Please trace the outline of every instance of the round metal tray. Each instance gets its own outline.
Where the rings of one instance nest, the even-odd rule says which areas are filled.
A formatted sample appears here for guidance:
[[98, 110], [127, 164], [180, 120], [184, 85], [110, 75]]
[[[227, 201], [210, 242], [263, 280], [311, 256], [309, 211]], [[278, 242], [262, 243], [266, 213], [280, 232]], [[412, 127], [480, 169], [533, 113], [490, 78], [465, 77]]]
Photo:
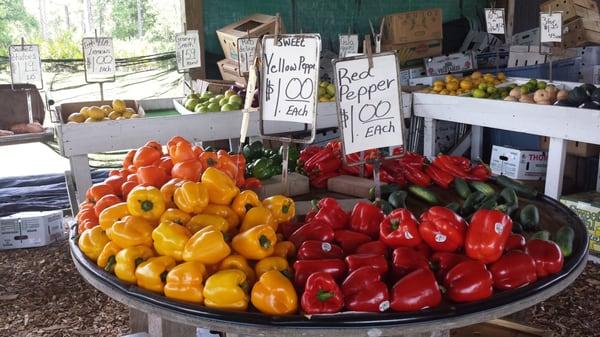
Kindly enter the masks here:
[[569, 209], [555, 200], [542, 195], [537, 200], [529, 201], [538, 205], [543, 220], [550, 220], [553, 230], [567, 223], [575, 230], [575, 241], [573, 247], [573, 254], [567, 259], [561, 272], [541, 279], [535, 283], [518, 289], [496, 293], [490, 298], [478, 302], [459, 304], [445, 302], [438, 307], [411, 313], [362, 313], [348, 312], [335, 314], [306, 316], [301, 315], [281, 316], [270, 316], [257, 312], [236, 312], [212, 309], [202, 306], [171, 300], [165, 297], [122, 282], [113, 275], [106, 272], [85, 257], [73, 240], [70, 240], [72, 258], [78, 270], [87, 282], [114, 299], [138, 310], [158, 315], [166, 319], [184, 324], [234, 333], [264, 336], [300, 335], [307, 336], [384, 336], [445, 330], [473, 324], [505, 316], [536, 304], [558, 293], [574, 281], [584, 269], [587, 259], [588, 238], [586, 228], [580, 219]]

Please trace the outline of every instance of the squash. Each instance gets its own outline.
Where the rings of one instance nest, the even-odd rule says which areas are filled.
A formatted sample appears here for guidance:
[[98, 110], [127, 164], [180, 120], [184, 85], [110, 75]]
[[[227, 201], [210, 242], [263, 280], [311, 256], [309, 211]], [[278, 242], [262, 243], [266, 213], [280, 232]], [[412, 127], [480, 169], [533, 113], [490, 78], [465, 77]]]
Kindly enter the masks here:
[[506, 96], [504, 99], [504, 101], [509, 101], [516, 102], [519, 100], [516, 97], [512, 96]]
[[533, 96], [527, 95], [523, 95], [519, 100], [519, 102], [524, 103], [535, 103], [535, 102], [532, 97]]
[[568, 93], [568, 95], [567, 99], [573, 104], [577, 106], [581, 105], [585, 102], [589, 101], [589, 97], [587, 94], [586, 90], [582, 87], [581, 86], [575, 88]]
[[521, 98], [521, 89], [518, 87], [516, 87], [510, 90], [509, 96], [515, 97], [517, 99]]
[[548, 92], [544, 89], [539, 89], [534, 93], [533, 100], [537, 103], [538, 103], [542, 101], [548, 101], [550, 100], [550, 96]]

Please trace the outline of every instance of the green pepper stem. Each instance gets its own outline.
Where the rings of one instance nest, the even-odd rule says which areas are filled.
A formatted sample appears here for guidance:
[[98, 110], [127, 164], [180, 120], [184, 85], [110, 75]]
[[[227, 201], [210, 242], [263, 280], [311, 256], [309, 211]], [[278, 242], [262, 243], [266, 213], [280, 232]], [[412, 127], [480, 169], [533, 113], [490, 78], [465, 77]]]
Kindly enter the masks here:
[[161, 282], [165, 283], [166, 282], [167, 274], [168, 276], [168, 271], [166, 270], [164, 271], [160, 274], [160, 278]]
[[287, 214], [291, 206], [291, 204], [289, 203], [285, 203], [287, 204], [282, 205], [282, 213]]
[[134, 262], [136, 267], [140, 265], [143, 261], [144, 263], [144, 258], [140, 257], [139, 257], [137, 258], [136, 258]]
[[319, 290], [317, 294], [317, 298], [320, 302], [324, 302], [332, 298], [335, 295], [331, 292], [320, 289]]
[[245, 207], [246, 212], [247, 212], [254, 207], [254, 205], [249, 203], [246, 203], [244, 207]]
[[400, 221], [397, 219], [391, 219], [390, 221], [391, 229], [393, 230], [397, 230], [399, 227]]
[[141, 201], [138, 201], [141, 203], [141, 207], [144, 212], [148, 212], [152, 210], [153, 208], [153, 202], [149, 200], [145, 200]]
[[107, 264], [104, 269], [106, 271], [110, 273], [113, 273], [114, 271], [114, 267], [116, 263], [116, 259], [115, 255], [111, 255], [108, 259]]
[[259, 242], [261, 247], [267, 249], [271, 247], [271, 242], [265, 235], [261, 235], [259, 238]]

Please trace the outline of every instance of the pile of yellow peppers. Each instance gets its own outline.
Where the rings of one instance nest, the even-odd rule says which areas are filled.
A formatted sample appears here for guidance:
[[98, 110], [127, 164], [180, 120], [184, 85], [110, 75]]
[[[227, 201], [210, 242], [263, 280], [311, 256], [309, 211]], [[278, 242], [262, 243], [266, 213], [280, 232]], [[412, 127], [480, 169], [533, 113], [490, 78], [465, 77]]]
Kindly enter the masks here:
[[287, 277], [291, 272], [286, 257], [295, 255], [294, 246], [291, 242], [283, 241], [276, 233], [279, 224], [291, 220], [295, 215], [295, 206], [292, 199], [279, 195], [260, 200], [256, 193], [250, 190], [240, 191], [233, 180], [220, 170], [210, 167], [202, 175], [200, 183], [174, 179], [160, 188], [139, 186], [130, 192], [126, 202], [116, 204], [105, 209], [99, 214], [99, 225], [81, 232], [77, 243], [82, 252], [99, 266], [123, 281], [176, 300], [202, 304], [208, 307], [242, 311], [248, 308], [249, 302], [261, 312], [272, 315], [283, 315], [298, 312], [298, 298], [291, 280]]

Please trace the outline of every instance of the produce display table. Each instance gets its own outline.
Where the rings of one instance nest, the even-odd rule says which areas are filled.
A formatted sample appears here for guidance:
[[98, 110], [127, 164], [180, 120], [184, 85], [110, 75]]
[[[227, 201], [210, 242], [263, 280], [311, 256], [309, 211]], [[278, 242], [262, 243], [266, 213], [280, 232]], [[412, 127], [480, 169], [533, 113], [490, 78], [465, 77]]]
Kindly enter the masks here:
[[[152, 336], [177, 336], [182, 337], [195, 336], [197, 326], [223, 332], [229, 337], [241, 335], [273, 337], [292, 336], [364, 337], [389, 336], [449, 336], [449, 330], [502, 317], [534, 305], [560, 292], [578, 277], [586, 265], [588, 240], [585, 226], [573, 212], [555, 200], [544, 195], [535, 200], [526, 201], [536, 205], [540, 210], [542, 228], [554, 232], [563, 225], [571, 226], [575, 233], [572, 255], [566, 259], [563, 269], [558, 273], [541, 279], [533, 284], [518, 289], [494, 294], [491, 298], [478, 302], [461, 304], [443, 303], [438, 307], [411, 313], [355, 313], [349, 312], [308, 317], [299, 315], [273, 317], [255, 312], [235, 312], [212, 309], [202, 306], [175, 301], [124, 283], [98, 267], [84, 256], [74, 241], [70, 240], [72, 258], [78, 271], [87, 282], [105, 294], [129, 307], [132, 321], [139, 323], [132, 326], [133, 332], [146, 331]], [[428, 206], [410, 198], [407, 205], [418, 214]], [[438, 194], [445, 203], [451, 198], [440, 190]], [[306, 209], [304, 202], [298, 202], [297, 209]], [[355, 199], [342, 207], [350, 208]]]
[[[424, 117], [424, 154], [431, 159], [435, 156], [436, 124], [438, 120], [462, 123], [472, 125], [471, 134], [471, 155], [473, 159], [480, 157], [481, 152], [483, 127], [488, 127], [550, 137], [545, 190], [546, 195], [558, 199], [561, 194], [566, 153], [567, 140], [596, 144], [600, 144], [600, 110], [583, 109], [559, 106], [553, 106], [456, 96], [446, 96], [422, 93], [413, 93], [413, 107], [415, 116]], [[576, 87], [580, 83], [562, 82], [552, 82], [558, 86], [563, 86], [568, 89]], [[526, 83], [528, 79], [509, 78], [506, 83]], [[600, 179], [596, 187], [600, 192]]]

